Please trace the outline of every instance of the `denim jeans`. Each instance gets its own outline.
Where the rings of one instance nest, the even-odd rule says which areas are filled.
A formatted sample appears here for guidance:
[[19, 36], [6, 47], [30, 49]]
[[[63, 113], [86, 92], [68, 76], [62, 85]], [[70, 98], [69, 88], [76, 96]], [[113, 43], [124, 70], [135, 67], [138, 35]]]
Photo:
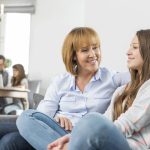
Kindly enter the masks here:
[[0, 150], [34, 150], [34, 148], [29, 145], [25, 140], [19, 133], [15, 123], [0, 123]]
[[46, 150], [48, 144], [65, 135], [69, 133], [64, 129], [56, 122], [51, 118], [44, 114], [35, 110], [28, 110], [24, 112], [23, 112], [19, 118], [17, 120], [17, 126], [21, 135], [37, 150]]
[[113, 123], [100, 114], [96, 113], [92, 113], [87, 115], [82, 119], [79, 122], [73, 129], [71, 134], [71, 138], [68, 146], [69, 150], [131, 150], [128, 145], [127, 141], [121, 132], [117, 129]]

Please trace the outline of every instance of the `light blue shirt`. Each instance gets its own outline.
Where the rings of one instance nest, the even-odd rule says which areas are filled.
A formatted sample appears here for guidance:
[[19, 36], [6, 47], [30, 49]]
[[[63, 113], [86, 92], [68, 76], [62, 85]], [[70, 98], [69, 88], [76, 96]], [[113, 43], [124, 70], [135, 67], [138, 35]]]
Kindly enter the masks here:
[[73, 125], [75, 125], [78, 121], [81, 118], [85, 115], [90, 112], [95, 112], [104, 113], [110, 103], [110, 102], [112, 95], [116, 89], [118, 87], [122, 85], [127, 83], [130, 79], [130, 77], [129, 73], [122, 73], [112, 72], [105, 68], [100, 68], [90, 81], [86, 86], [83, 92], [81, 92], [75, 83], [75, 77], [72, 75], [68, 73], [60, 75], [54, 78], [47, 90], [44, 100], [41, 101], [37, 109], [38, 110], [46, 114], [51, 117], [55, 117], [57, 115], [62, 115], [70, 119]]

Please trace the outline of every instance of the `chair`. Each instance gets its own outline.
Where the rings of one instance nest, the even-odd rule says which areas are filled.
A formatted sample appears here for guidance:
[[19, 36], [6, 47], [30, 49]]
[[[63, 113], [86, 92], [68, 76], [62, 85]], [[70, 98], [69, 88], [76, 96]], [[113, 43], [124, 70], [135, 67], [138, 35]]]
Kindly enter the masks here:
[[35, 98], [33, 97], [35, 93], [39, 93], [41, 82], [41, 80], [28, 80], [28, 89], [31, 91], [29, 92], [28, 93], [29, 107], [30, 109], [33, 108], [34, 104], [33, 99]]
[[39, 93], [41, 82], [41, 80], [28, 80], [28, 89], [33, 93]]

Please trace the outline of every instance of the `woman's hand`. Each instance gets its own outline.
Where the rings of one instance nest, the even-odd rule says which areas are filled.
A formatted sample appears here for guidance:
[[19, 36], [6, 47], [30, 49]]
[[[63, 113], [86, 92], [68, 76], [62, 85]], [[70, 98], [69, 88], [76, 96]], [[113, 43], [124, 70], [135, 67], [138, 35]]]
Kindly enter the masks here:
[[63, 116], [56, 116], [55, 119], [60, 125], [60, 126], [64, 128], [65, 130], [70, 131], [72, 130], [72, 125], [71, 121], [67, 118]]
[[47, 150], [67, 150], [67, 146], [70, 138], [68, 134], [64, 136], [49, 144], [47, 148]]

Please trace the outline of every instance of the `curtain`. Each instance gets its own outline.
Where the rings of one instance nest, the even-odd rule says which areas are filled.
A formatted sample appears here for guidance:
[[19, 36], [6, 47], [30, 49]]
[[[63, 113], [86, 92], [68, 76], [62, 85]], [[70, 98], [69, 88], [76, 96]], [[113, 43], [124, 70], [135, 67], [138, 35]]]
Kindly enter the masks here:
[[35, 13], [35, 6], [36, 0], [0, 0], [0, 4], [4, 4], [4, 12], [7, 13]]

